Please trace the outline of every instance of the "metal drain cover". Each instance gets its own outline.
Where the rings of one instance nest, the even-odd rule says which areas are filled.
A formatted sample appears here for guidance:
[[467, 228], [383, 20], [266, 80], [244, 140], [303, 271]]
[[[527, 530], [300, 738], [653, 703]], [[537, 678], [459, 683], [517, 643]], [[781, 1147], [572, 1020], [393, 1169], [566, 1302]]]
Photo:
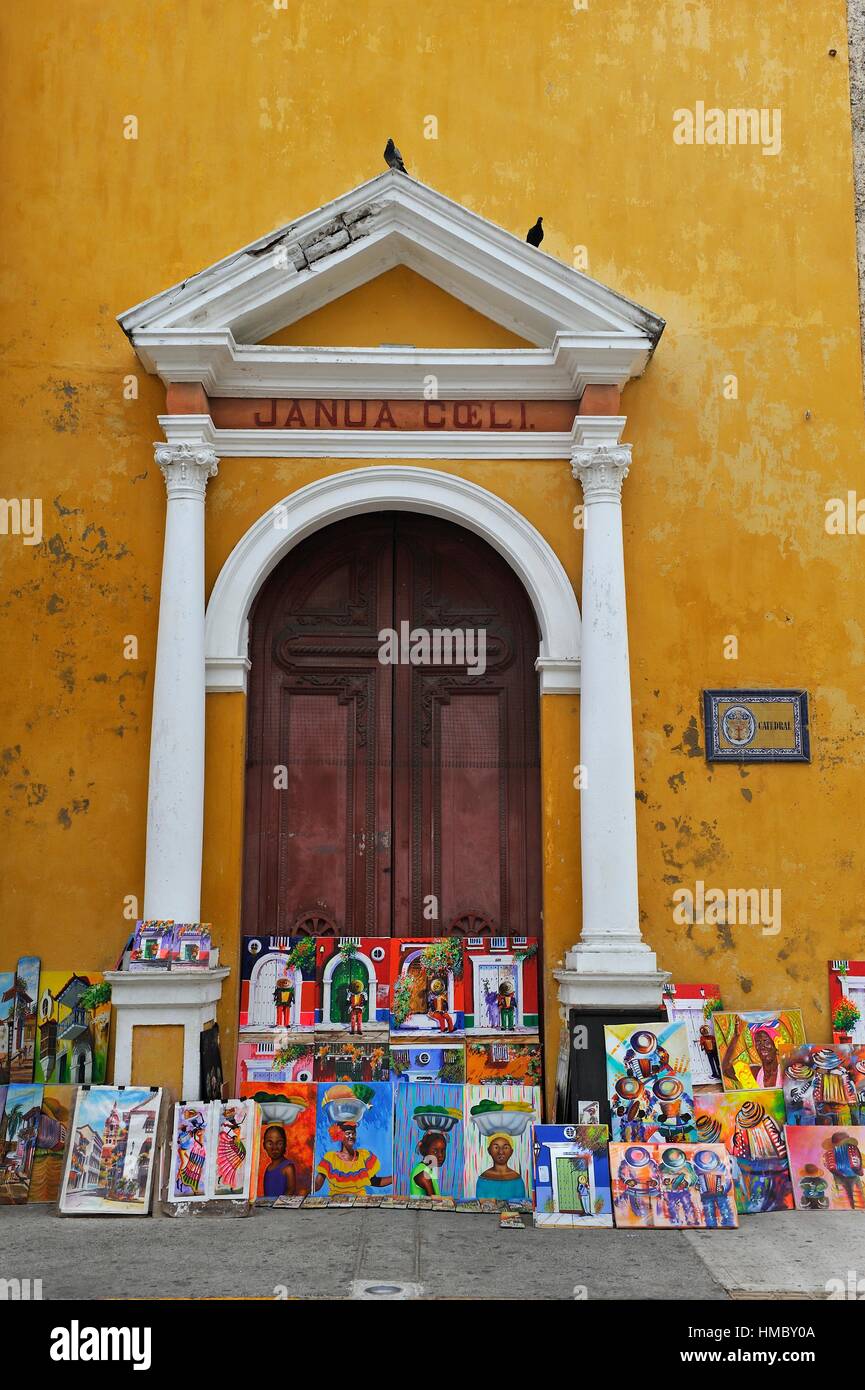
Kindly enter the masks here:
[[368, 1300], [409, 1300], [421, 1297], [423, 1293], [423, 1286], [416, 1283], [400, 1281], [380, 1280], [356, 1280], [351, 1282], [351, 1299]]

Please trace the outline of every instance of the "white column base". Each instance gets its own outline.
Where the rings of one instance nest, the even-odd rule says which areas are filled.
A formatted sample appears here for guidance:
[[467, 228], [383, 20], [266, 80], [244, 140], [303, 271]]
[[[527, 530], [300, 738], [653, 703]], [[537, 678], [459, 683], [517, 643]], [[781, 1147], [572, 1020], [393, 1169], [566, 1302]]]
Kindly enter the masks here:
[[104, 973], [104, 979], [111, 984], [113, 1005], [115, 1010], [115, 1041], [114, 1086], [131, 1085], [134, 1029], [138, 1026], [182, 1026], [184, 1030], [183, 1047], [182, 1099], [199, 1099], [200, 1079], [200, 1033], [216, 1016], [216, 1006], [221, 996], [223, 982], [230, 972], [227, 966], [195, 973], [154, 971], [150, 974], [110, 971]]
[[564, 1007], [598, 1011], [619, 1010], [652, 1010], [662, 1008], [662, 988], [670, 978], [670, 973], [658, 969], [655, 953], [644, 942], [606, 940], [601, 942], [579, 943], [566, 953], [564, 969], [553, 972], [559, 986], [558, 997]]

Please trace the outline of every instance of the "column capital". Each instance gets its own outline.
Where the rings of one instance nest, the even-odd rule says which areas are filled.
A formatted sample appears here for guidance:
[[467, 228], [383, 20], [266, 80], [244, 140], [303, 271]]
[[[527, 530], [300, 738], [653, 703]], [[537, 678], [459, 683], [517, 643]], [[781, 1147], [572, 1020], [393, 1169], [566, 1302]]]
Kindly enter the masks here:
[[631, 461], [631, 445], [576, 445], [572, 447], [571, 460], [573, 477], [581, 482], [586, 505], [598, 502], [613, 502], [621, 504], [622, 485], [629, 472]]
[[218, 473], [218, 457], [215, 450], [209, 445], [184, 443], [176, 444], [157, 442], [153, 444], [155, 461], [163, 473], [169, 498], [181, 497], [204, 500], [207, 481]]

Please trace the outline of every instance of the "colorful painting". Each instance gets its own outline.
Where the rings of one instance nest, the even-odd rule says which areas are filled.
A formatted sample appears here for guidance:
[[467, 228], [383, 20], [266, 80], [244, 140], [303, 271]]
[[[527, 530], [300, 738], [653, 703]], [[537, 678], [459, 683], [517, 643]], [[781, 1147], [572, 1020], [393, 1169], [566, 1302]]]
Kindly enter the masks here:
[[41, 965], [40, 959], [35, 957], [23, 957], [18, 961], [13, 982], [14, 1000], [11, 1021], [11, 1031], [6, 1042], [9, 1058], [9, 1081], [19, 1083], [28, 1083], [34, 1081], [34, 1072], [36, 1037], [36, 1016]]
[[829, 998], [833, 1040], [836, 1044], [865, 1046], [865, 961], [834, 960], [829, 962]]
[[170, 970], [174, 941], [174, 924], [171, 920], [137, 920], [128, 968], [131, 973], [141, 973], [152, 970]]
[[317, 1088], [314, 1083], [277, 1082], [269, 1086], [241, 1093], [255, 1101], [259, 1108], [260, 1118], [255, 1193], [257, 1199], [270, 1202], [278, 1198], [310, 1194], [313, 1176]]
[[538, 942], [535, 938], [512, 936], [468, 938], [464, 939], [464, 982], [465, 1029], [467, 1033], [537, 1033], [539, 1021], [538, 1007]]
[[171, 968], [195, 970], [208, 968], [210, 963], [211, 943], [211, 924], [193, 923], [175, 923], [173, 933], [171, 956]]
[[615, 1141], [669, 1142], [690, 1141], [698, 1137], [694, 1122], [694, 1106], [686, 1028], [682, 1022], [661, 1023], [623, 1023], [605, 1027], [606, 1064], [612, 1135]]
[[66, 1215], [102, 1215], [143, 1216], [149, 1214], [154, 1161], [157, 1146], [161, 1091], [153, 1088], [95, 1086], [77, 1091], [72, 1131], [66, 1158], [59, 1210]]
[[14, 1009], [16, 996], [15, 973], [11, 972], [0, 972], [0, 1086], [7, 1084], [10, 1079], [10, 1060], [14, 1023]]
[[314, 1194], [326, 1197], [373, 1195], [377, 1189], [393, 1187], [393, 1091], [390, 1083], [337, 1083], [332, 1085], [318, 1084]]
[[609, 1145], [609, 1153], [615, 1225], [620, 1228], [730, 1228], [738, 1225], [733, 1172], [729, 1155], [722, 1144], [683, 1143], [675, 1145], [615, 1143]]
[[784, 1046], [796, 1046], [806, 1041], [801, 1012], [794, 1009], [781, 1011], [717, 1012], [713, 1018], [724, 1089], [773, 1089], [782, 1084], [778, 1049]]
[[465, 1122], [463, 1103], [463, 1086], [421, 1082], [404, 1084], [395, 1088], [393, 1193], [416, 1199], [460, 1198], [463, 1192], [464, 1168], [463, 1134]]
[[430, 1083], [435, 1082], [462, 1085], [466, 1080], [466, 1051], [464, 1043], [417, 1045], [404, 1040], [399, 1043], [392, 1043], [390, 1049], [390, 1068], [392, 1082], [414, 1084], [423, 1082]]
[[403, 1033], [441, 1035], [461, 1035], [464, 1030], [463, 975], [463, 939], [456, 937], [398, 938], [392, 941], [392, 972], [390, 1014], [391, 1033]]
[[0, 1205], [20, 1205], [27, 1202], [36, 1150], [41, 1113], [43, 1090], [42, 1085], [31, 1083], [10, 1083], [6, 1090], [6, 1099], [0, 1126]]
[[703, 1092], [695, 1096], [696, 1126], [700, 1140], [709, 1143], [723, 1143], [732, 1161], [737, 1209], [742, 1215], [793, 1209], [794, 1204], [784, 1135], [785, 1121], [785, 1103], [783, 1090], [777, 1089]]
[[313, 1077], [316, 1081], [325, 1082], [345, 1081], [384, 1082], [390, 1080], [391, 1070], [390, 1056], [386, 1039], [367, 1040], [348, 1033], [325, 1033], [315, 1036]]
[[796, 1047], [784, 1047], [779, 1051], [788, 1125], [865, 1125], [865, 1046], [836, 1045], [831, 1047], [802, 1044]]
[[239, 1023], [241, 1031], [269, 1031], [283, 1029], [289, 1032], [312, 1031], [315, 1021], [317, 992], [316, 975], [316, 939], [311, 937], [251, 937], [242, 938], [241, 965], [241, 994]]
[[316, 1009], [316, 1029], [324, 1031], [345, 1031], [354, 1036], [372, 1035], [387, 1036], [390, 1020], [391, 988], [391, 939], [386, 937], [350, 938], [323, 937], [315, 939], [318, 999]]
[[532, 1189], [532, 1125], [541, 1122], [541, 1101], [539, 1088], [503, 1084], [466, 1085], [464, 1093], [465, 1119], [464, 1143], [465, 1151], [465, 1196], [470, 1199], [483, 1199], [503, 1201], [529, 1201]]
[[43, 971], [39, 989], [35, 1065], [35, 1079], [46, 1084], [102, 1085], [106, 1080], [111, 1016], [111, 987], [98, 972]]
[[720, 988], [715, 984], [680, 984], [671, 982], [664, 987], [663, 1002], [670, 1022], [682, 1022], [686, 1027], [691, 1076], [694, 1086], [721, 1084], [722, 1079], [714, 1030], [711, 1016], [721, 1009]]
[[77, 1087], [70, 1085], [46, 1085], [44, 1090], [28, 1197], [28, 1203], [57, 1203], [60, 1195], [68, 1140], [71, 1133]]
[[577, 1103], [577, 1116], [579, 1125], [598, 1125], [600, 1122], [600, 1102], [595, 1100], [579, 1100]]
[[170, 1164], [167, 1197], [169, 1203], [203, 1202], [208, 1199], [214, 1178], [214, 1152], [213, 1131], [214, 1107], [206, 1101], [182, 1102], [175, 1104], [170, 1154]]
[[236, 1088], [239, 1095], [248, 1094], [243, 1088], [248, 1084], [257, 1085], [283, 1081], [306, 1082], [313, 1081], [314, 1053], [312, 1034], [289, 1034], [280, 1029], [256, 1034], [242, 1033], [239, 1038], [237, 1052]]
[[212, 1186], [212, 1199], [217, 1200], [248, 1200], [250, 1196], [254, 1146], [255, 1106], [251, 1100], [237, 1098], [214, 1103], [213, 1131], [215, 1138], [215, 1174]]
[[861, 1126], [798, 1125], [787, 1127], [785, 1134], [796, 1205], [798, 1210], [865, 1210], [865, 1127]]
[[538, 1038], [525, 1039], [502, 1036], [483, 1040], [471, 1039], [466, 1042], [466, 1079], [471, 1084], [486, 1084], [490, 1083], [538, 1086], [542, 1085], [542, 1049]]
[[610, 1130], [604, 1125], [537, 1125], [532, 1128], [534, 1194], [534, 1225], [538, 1227], [561, 1227], [573, 1229], [578, 1227], [613, 1226], [609, 1163], [607, 1151]]

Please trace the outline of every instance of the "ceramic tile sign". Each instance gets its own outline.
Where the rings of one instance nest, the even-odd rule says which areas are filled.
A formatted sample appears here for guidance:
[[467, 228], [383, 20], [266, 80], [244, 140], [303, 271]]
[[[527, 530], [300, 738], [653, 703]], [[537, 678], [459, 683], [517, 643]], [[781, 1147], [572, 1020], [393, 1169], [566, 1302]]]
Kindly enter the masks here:
[[533, 1087], [482, 1084], [465, 1086], [464, 1095], [465, 1121], [465, 1195], [469, 1200], [529, 1201], [532, 1189], [532, 1125], [541, 1122], [540, 1091]]
[[390, 1083], [337, 1083], [318, 1085], [314, 1194], [323, 1197], [350, 1197], [375, 1194], [382, 1188], [393, 1190], [393, 1091]]
[[468, 938], [464, 939], [464, 993], [466, 1033], [538, 1033], [538, 980], [537, 963], [538, 943], [535, 938], [515, 936]]
[[14, 972], [0, 972], [0, 1086], [7, 1084], [10, 1079], [10, 1047], [13, 1031], [14, 1010], [16, 994], [15, 983], [16, 977]]
[[719, 1012], [712, 1015], [724, 1088], [729, 1090], [748, 1089], [773, 1089], [782, 1084], [779, 1050], [785, 1046], [798, 1045], [806, 1041], [801, 1012], [796, 1009], [738, 1012]]
[[129, 962], [129, 971], [133, 973], [143, 973], [154, 970], [170, 970], [174, 941], [174, 924], [172, 920], [153, 920], [137, 920]]
[[214, 1136], [213, 1132], [214, 1106], [206, 1101], [180, 1101], [175, 1106], [171, 1142], [168, 1186], [166, 1196], [169, 1203], [203, 1202], [208, 1200], [214, 1179]]
[[393, 1193], [416, 1199], [460, 1198], [463, 1193], [464, 1162], [463, 1135], [465, 1120], [463, 1106], [463, 1088], [458, 1085], [420, 1082], [400, 1085], [395, 1089], [394, 1126], [394, 1172]]
[[391, 939], [383, 937], [352, 938], [316, 937], [318, 999], [316, 1011], [316, 1030], [346, 1032], [354, 1037], [371, 1036], [387, 1037], [390, 1020], [391, 982]]
[[542, 1051], [539, 1039], [504, 1036], [484, 1039], [472, 1038], [466, 1042], [466, 1079], [473, 1084], [495, 1083], [537, 1086], [542, 1085]]
[[786, 1138], [796, 1206], [800, 1210], [865, 1210], [865, 1126], [798, 1125], [786, 1127]]
[[606, 1067], [613, 1140], [654, 1141], [689, 1141], [697, 1138], [686, 1029], [682, 1022], [652, 1023], [611, 1024], [605, 1027]]
[[36, 1019], [41, 963], [38, 957], [22, 957], [17, 964], [13, 986], [15, 995], [12, 1017], [12, 1032], [8, 1043], [9, 1059], [9, 1080], [13, 1082], [33, 1082], [37, 1023]]
[[289, 1032], [311, 1031], [315, 1023], [317, 990], [316, 977], [316, 939], [311, 937], [268, 937], [249, 936], [241, 939], [241, 997], [239, 1022], [240, 1030], [257, 1032], [283, 1029]]
[[391, 1078], [395, 1085], [399, 1083], [413, 1084], [438, 1082], [461, 1085], [466, 1081], [466, 1046], [462, 1043], [436, 1043], [432, 1041], [419, 1045], [404, 1039], [390, 1042], [390, 1066]]
[[40, 980], [37, 1016], [37, 1032], [35, 1062], [35, 1080], [48, 1084], [102, 1085], [106, 1080], [111, 1012], [111, 989], [99, 972], [43, 971]]
[[833, 1033], [833, 1042], [844, 1045], [865, 1045], [865, 961], [834, 960], [829, 962], [829, 992], [830, 1014]]
[[428, 1034], [432, 1036], [462, 1035], [464, 1028], [463, 979], [463, 942], [459, 937], [438, 937], [434, 938], [397, 938], [392, 941], [392, 970], [390, 1020], [391, 1033]]
[[45, 1086], [29, 1189], [28, 1204], [45, 1203], [56, 1204], [60, 1196], [68, 1140], [71, 1133], [77, 1088], [72, 1085], [52, 1085]]
[[65, 1215], [99, 1215], [144, 1216], [149, 1214], [155, 1152], [162, 1091], [152, 1088], [95, 1086], [78, 1089], [71, 1134], [66, 1160], [59, 1209]]
[[712, 1015], [721, 1009], [720, 989], [716, 984], [680, 984], [671, 982], [664, 988], [663, 1001], [670, 1022], [684, 1022], [687, 1034], [691, 1076], [694, 1086], [722, 1084], [722, 1080], [712, 1019]]
[[609, 1153], [615, 1225], [620, 1228], [648, 1229], [659, 1228], [730, 1228], [738, 1225], [731, 1160], [723, 1144], [696, 1143], [668, 1144], [610, 1143]]
[[608, 1151], [609, 1129], [602, 1125], [533, 1125], [534, 1225], [538, 1227], [561, 1227], [574, 1229], [579, 1227], [612, 1226], [613, 1222]]
[[787, 689], [740, 689], [736, 690], [705, 690], [703, 694], [707, 760], [711, 762], [810, 762], [808, 700], [807, 691]]
[[737, 1209], [742, 1215], [793, 1209], [794, 1202], [787, 1157], [784, 1092], [779, 1089], [700, 1092], [695, 1098], [697, 1132], [702, 1142], [723, 1143], [732, 1161]]
[[37, 1143], [42, 1104], [43, 1086], [34, 1083], [9, 1083], [6, 1092], [6, 1099], [0, 1126], [0, 1205], [21, 1205], [27, 1203]]
[[314, 1037], [314, 1080], [321, 1082], [387, 1082], [390, 1078], [390, 1056], [386, 1038], [378, 1037], [374, 1040], [347, 1033], [322, 1032]]
[[266, 1032], [240, 1034], [237, 1049], [236, 1092], [242, 1095], [247, 1093], [243, 1088], [248, 1085], [255, 1087], [281, 1081], [308, 1082], [313, 1080], [314, 1047], [312, 1034], [290, 1035], [280, 1029]]
[[271, 1202], [279, 1198], [310, 1194], [313, 1180], [317, 1087], [313, 1082], [296, 1083], [287, 1081], [256, 1089], [251, 1096], [259, 1108], [258, 1148], [254, 1194], [257, 1200]]
[[784, 1047], [779, 1051], [788, 1125], [865, 1125], [865, 1046], [823, 1046], [801, 1044], [794, 1047]]

